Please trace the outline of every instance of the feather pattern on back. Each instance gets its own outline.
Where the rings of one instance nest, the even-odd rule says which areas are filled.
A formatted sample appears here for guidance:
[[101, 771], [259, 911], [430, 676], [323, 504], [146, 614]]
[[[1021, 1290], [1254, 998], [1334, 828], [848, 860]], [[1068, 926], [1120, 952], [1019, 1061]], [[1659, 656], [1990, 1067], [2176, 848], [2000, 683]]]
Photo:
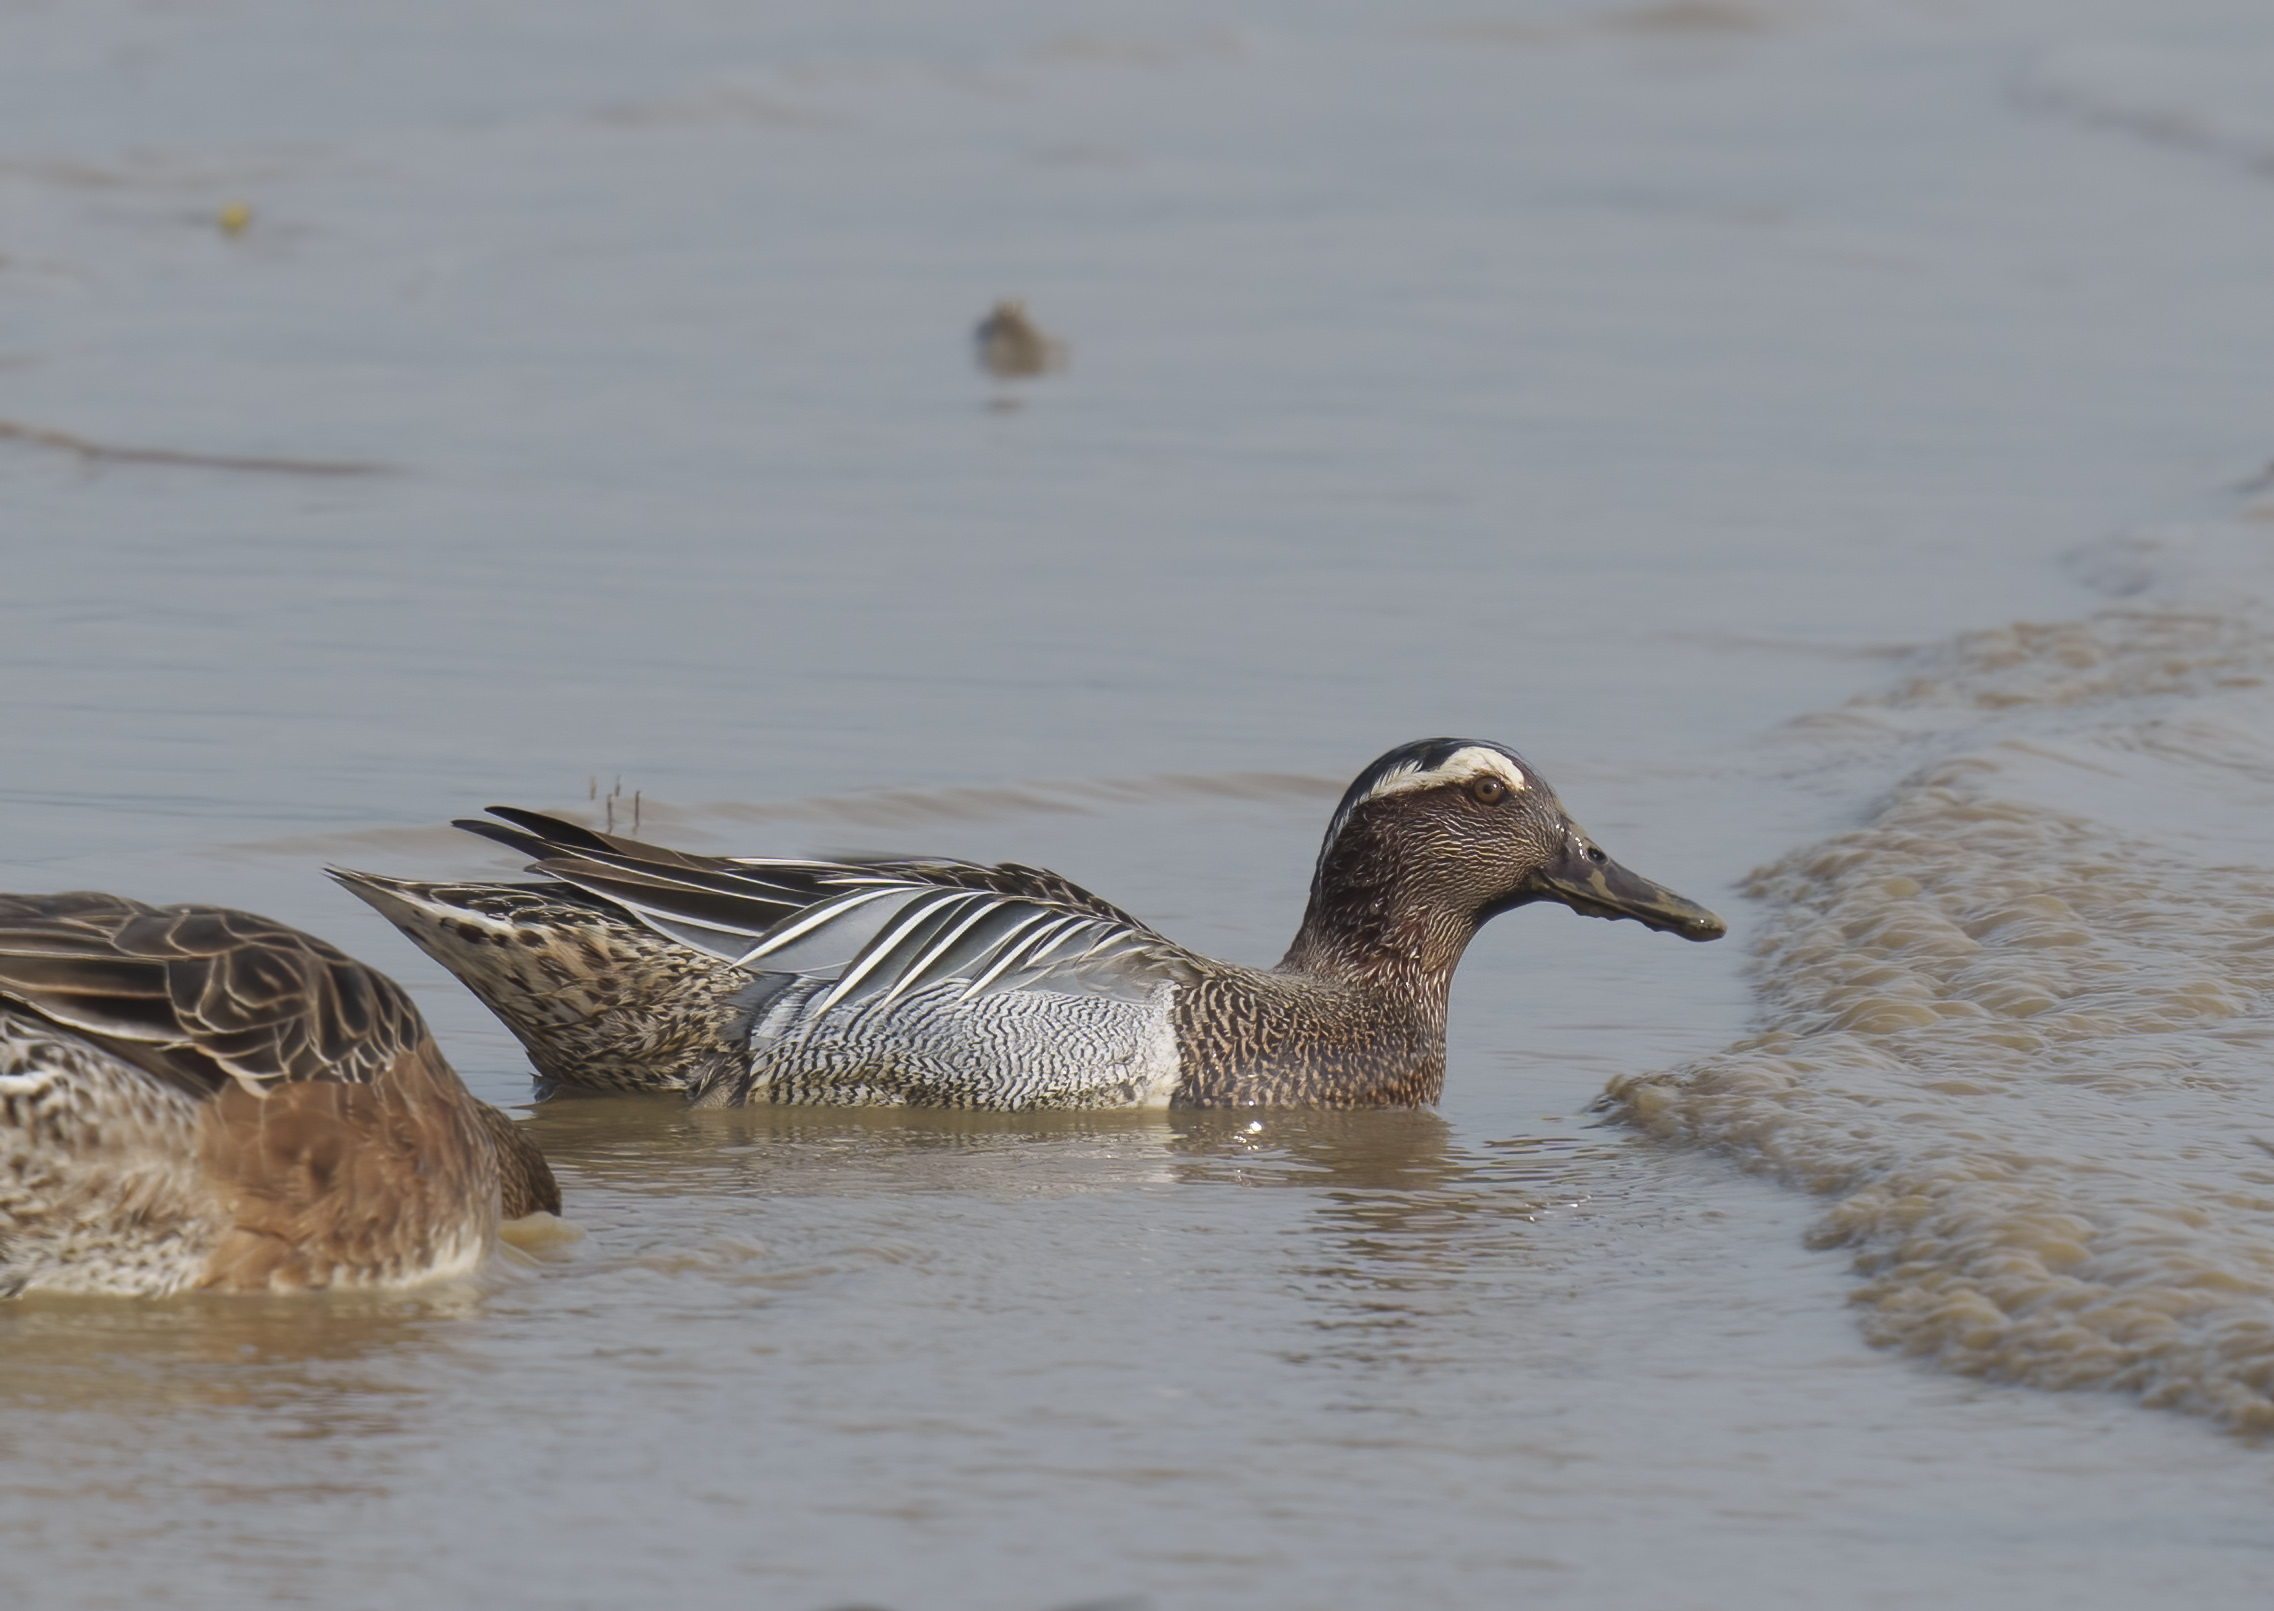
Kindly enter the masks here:
[[117, 1053], [185, 1089], [207, 1094], [231, 1079], [255, 1091], [275, 1084], [317, 1079], [367, 1084], [427, 1037], [423, 1021], [399, 986], [318, 939], [254, 914], [214, 907], [159, 908], [102, 892], [0, 897], [0, 990], [58, 1024], [112, 1042]]
[[490, 1251], [501, 1215], [559, 1208], [557, 1188], [533, 1142], [464, 1090], [401, 988], [318, 939], [251, 913], [201, 906], [161, 907], [85, 891], [61, 896], [0, 896], [0, 1289], [160, 1294], [193, 1286], [254, 1290], [409, 1281], [471, 1268]]
[[[1054, 989], [1067, 994], [1128, 993], [1128, 981], [1144, 978], [1144, 989], [1182, 974], [1200, 959], [1126, 913], [1053, 873], [1016, 864], [991, 865], [933, 859], [844, 862], [693, 857], [559, 823], [556, 841], [536, 838], [557, 820], [500, 807], [524, 832], [490, 834], [504, 842], [545, 852], [531, 869], [620, 907], [667, 934], [753, 973], [832, 974], [835, 984], [813, 1005], [816, 1013], [876, 994], [887, 1004], [913, 993], [953, 984], [966, 1000], [995, 990]], [[481, 833], [495, 825], [464, 820], [457, 825]]]
[[[1095, 1105], [1109, 1089], [1115, 1101], [1167, 1100], [1175, 1057], [1163, 1040], [1169, 986], [1190, 978], [1201, 960], [1114, 906], [1044, 869], [933, 859], [846, 861], [706, 858], [662, 849], [532, 813], [500, 808], [504, 821], [458, 824], [526, 853], [551, 886], [423, 885], [334, 871], [490, 1002], [523, 1039], [542, 1073], [563, 1083], [691, 1088], [699, 1101], [810, 1100], [998, 1106], [1015, 1090], [1018, 1105]], [[688, 982], [701, 977], [688, 952], [710, 960], [725, 976], [695, 989], [657, 987], [665, 970]], [[657, 1023], [669, 1025], [669, 1046], [655, 1044]]]

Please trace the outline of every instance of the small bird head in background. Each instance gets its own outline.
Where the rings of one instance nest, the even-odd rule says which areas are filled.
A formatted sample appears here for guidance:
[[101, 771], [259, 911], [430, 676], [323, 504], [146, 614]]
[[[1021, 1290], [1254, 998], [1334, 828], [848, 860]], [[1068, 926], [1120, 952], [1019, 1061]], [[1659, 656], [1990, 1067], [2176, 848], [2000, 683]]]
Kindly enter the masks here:
[[978, 364], [991, 375], [1002, 379], [1031, 378], [1065, 369], [1068, 355], [1067, 343], [1044, 332], [1033, 323], [1020, 299], [1001, 300], [973, 332]]

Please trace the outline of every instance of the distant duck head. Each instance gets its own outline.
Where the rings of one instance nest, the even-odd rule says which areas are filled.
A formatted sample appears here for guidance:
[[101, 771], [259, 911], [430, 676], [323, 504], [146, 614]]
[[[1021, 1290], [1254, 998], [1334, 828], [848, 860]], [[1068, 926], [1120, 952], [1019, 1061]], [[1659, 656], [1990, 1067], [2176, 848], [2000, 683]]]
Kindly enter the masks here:
[[1066, 368], [1068, 343], [1042, 330], [1029, 315], [1022, 300], [1008, 299], [999, 302], [973, 332], [976, 356], [981, 367], [998, 379], [1023, 379], [1043, 376]]
[[1714, 913], [1613, 861], [1565, 812], [1552, 789], [1509, 747], [1486, 741], [1438, 737], [1400, 746], [1368, 766], [1346, 792], [1329, 825], [1313, 881], [1309, 911], [1283, 967], [1337, 974], [1419, 973], [1447, 977], [1481, 924], [1514, 907], [1551, 900], [1588, 916], [1629, 919], [1697, 942], [1720, 938], [1727, 927]]

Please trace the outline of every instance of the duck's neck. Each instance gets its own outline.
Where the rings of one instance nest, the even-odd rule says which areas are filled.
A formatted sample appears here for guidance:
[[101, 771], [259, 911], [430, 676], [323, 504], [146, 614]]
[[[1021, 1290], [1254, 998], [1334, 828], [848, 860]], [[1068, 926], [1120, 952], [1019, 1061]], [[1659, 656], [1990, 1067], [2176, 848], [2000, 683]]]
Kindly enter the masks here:
[[1279, 969], [1404, 998], [1442, 1018], [1453, 973], [1480, 924], [1479, 916], [1413, 874], [1390, 848], [1347, 833], [1322, 859], [1304, 920]]
[[488, 1104], [476, 1102], [477, 1115], [496, 1152], [500, 1180], [502, 1219], [513, 1220], [541, 1210], [558, 1214], [561, 1205], [560, 1192], [545, 1157], [533, 1138], [507, 1115]]

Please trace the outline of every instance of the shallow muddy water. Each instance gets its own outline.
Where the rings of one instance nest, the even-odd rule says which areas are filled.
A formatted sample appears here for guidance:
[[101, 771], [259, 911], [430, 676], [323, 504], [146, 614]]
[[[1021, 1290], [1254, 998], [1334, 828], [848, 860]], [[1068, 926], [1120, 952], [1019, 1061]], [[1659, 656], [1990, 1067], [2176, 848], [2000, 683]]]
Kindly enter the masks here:
[[[1374, 753], [1440, 731], [1514, 742], [1615, 855], [1733, 919], [1712, 948], [1535, 907], [1494, 925], [1456, 983], [1448, 1095], [1435, 1114], [966, 1118], [557, 1100], [530, 1110], [582, 1237], [515, 1253], [481, 1284], [316, 1301], [16, 1302], [0, 1308], [0, 1585], [14, 1605], [672, 1605], [1008, 1611], [1123, 1599], [1156, 1607], [2262, 1605], [2274, 1581], [2268, 1037], [2268, 504], [2244, 486], [2274, 452], [2272, 30], [2241, 0], [2179, 4], [1079, 7], [294, 6], [0, 8], [0, 648], [7, 886], [228, 901], [304, 924], [405, 980], [477, 1093], [526, 1102], [519, 1050], [470, 998], [316, 869], [445, 874], [511, 865], [443, 823], [494, 802], [604, 813], [694, 849], [919, 851], [1050, 864], [1186, 942], [1256, 961], [1287, 943], [1331, 800]], [[1012, 385], [971, 364], [969, 327], [1006, 295], [1071, 344], [1065, 373]]]

